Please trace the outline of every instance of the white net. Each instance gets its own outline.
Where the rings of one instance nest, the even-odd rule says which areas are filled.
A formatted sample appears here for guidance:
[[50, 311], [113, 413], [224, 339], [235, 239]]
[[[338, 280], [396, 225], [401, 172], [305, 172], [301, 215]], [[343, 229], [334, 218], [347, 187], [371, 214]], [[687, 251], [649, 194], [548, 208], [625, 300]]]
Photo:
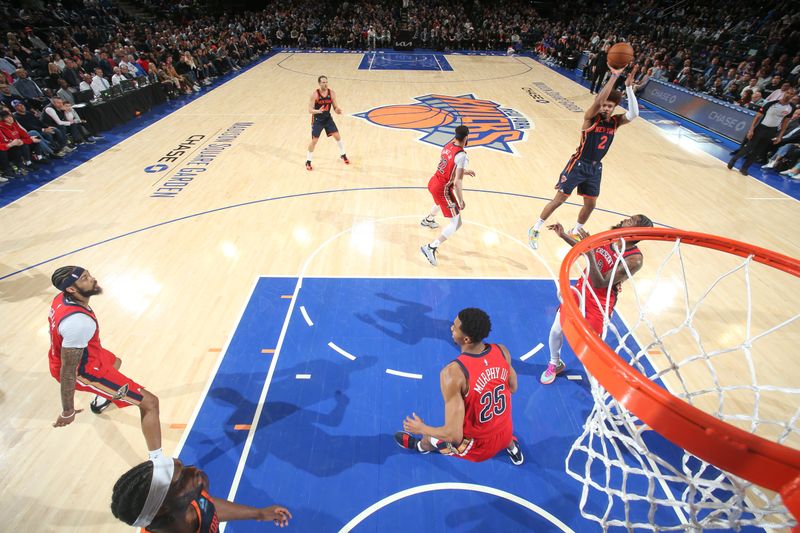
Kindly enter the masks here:
[[[631, 366], [678, 398], [736, 427], [786, 446], [800, 449], [800, 391], [795, 357], [800, 336], [800, 314], [795, 312], [800, 294], [800, 279], [742, 257], [681, 243], [680, 239], [673, 242], [642, 241], [640, 245], [648, 266], [624, 283], [618, 307], [629, 320], [627, 325], [604, 308], [604, 341]], [[579, 438], [573, 444], [566, 461], [567, 472], [583, 484], [580, 505], [582, 516], [596, 521], [606, 530], [610, 528], [661, 531], [717, 529], [739, 530], [746, 525], [776, 530], [797, 525], [778, 495], [721, 470], [664, 439], [613, 398], [595, 378], [589, 376], [594, 404]], [[581, 306], [596, 305], [610, 293], [596, 295], [584, 278]], [[572, 269], [586, 279], [587, 265], [577, 260]], [[629, 268], [618, 255], [613, 271]], [[664, 257], [657, 269], [652, 266], [656, 257]], [[624, 240], [614, 246], [624, 249]]]

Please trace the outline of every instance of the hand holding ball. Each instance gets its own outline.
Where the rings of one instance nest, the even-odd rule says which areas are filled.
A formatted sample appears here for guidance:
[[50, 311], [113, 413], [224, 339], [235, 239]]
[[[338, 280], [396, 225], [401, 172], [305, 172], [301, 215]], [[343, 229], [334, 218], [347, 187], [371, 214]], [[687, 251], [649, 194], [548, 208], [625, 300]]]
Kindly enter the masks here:
[[623, 42], [619, 42], [612, 46], [607, 53], [607, 62], [610, 68], [615, 69], [623, 69], [634, 59], [634, 52], [632, 47], [630, 44]]

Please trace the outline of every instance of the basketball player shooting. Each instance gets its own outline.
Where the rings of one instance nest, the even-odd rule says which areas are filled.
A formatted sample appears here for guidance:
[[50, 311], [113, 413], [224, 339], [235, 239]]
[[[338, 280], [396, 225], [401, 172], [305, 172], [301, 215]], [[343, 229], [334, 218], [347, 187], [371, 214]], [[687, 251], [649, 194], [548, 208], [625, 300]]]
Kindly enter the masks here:
[[343, 113], [338, 105], [334, 91], [328, 87], [328, 80], [326, 76], [320, 76], [318, 80], [319, 88], [312, 93], [308, 106], [308, 111], [312, 116], [312, 137], [308, 149], [306, 167], [308, 171], [313, 170], [312, 163], [312, 156], [322, 130], [326, 132], [327, 136], [333, 136], [337, 142], [340, 152], [340, 157], [345, 164], [349, 163], [338, 129], [331, 115], [331, 107], [338, 114]]
[[611, 75], [605, 85], [585, 114], [581, 132], [580, 145], [565, 166], [555, 187], [558, 191], [553, 199], [543, 209], [538, 220], [529, 230], [529, 244], [532, 249], [537, 250], [541, 228], [549, 216], [568, 199], [576, 187], [579, 195], [583, 196], [583, 205], [574, 228], [570, 233], [574, 238], [578, 235], [594, 209], [599, 195], [602, 172], [602, 159], [607, 153], [613, 141], [617, 129], [635, 119], [639, 114], [638, 104], [632, 86], [638, 67], [637, 65], [630, 71], [625, 82], [628, 101], [628, 110], [623, 114], [613, 114], [622, 97], [621, 93], [613, 89], [623, 69], [615, 69], [610, 67]]
[[[491, 319], [482, 309], [468, 308], [460, 311], [451, 326], [452, 339], [460, 348], [461, 354], [441, 370], [440, 377], [441, 390], [445, 404], [445, 425], [438, 427], [427, 426], [415, 412], [403, 421], [404, 431], [395, 433], [396, 443], [404, 448], [424, 454], [434, 451], [476, 462], [486, 461], [504, 449], [514, 465], [521, 465], [524, 459], [518, 440], [514, 437], [511, 412], [511, 396], [518, 388], [517, 375], [512, 366], [508, 350], [502, 344], [488, 344], [483, 342], [491, 330]], [[413, 434], [421, 434], [421, 439]]]
[[[617, 246], [609, 244], [596, 248], [586, 255], [589, 264], [587, 275], [579, 278], [574, 291], [569, 291], [577, 301], [585, 294], [585, 318], [595, 332], [602, 337], [605, 312], [610, 320], [623, 282], [640, 270], [643, 264], [643, 254], [637, 246], [638, 241], [625, 241], [625, 250], [620, 254]], [[550, 362], [540, 378], [542, 384], [551, 384], [557, 375], [566, 368], [559, 354], [563, 344], [563, 334], [559, 309], [553, 322], [549, 336]], [[638, 214], [623, 220], [610, 228], [615, 229], [631, 227], [654, 227], [652, 222], [646, 215]], [[572, 247], [579, 241], [564, 230], [560, 223], [547, 226]], [[578, 237], [582, 239], [589, 235], [584, 229], [578, 229]], [[625, 261], [625, 266], [619, 265], [614, 269], [618, 259]], [[585, 280], [588, 280], [589, 287], [585, 287]]]

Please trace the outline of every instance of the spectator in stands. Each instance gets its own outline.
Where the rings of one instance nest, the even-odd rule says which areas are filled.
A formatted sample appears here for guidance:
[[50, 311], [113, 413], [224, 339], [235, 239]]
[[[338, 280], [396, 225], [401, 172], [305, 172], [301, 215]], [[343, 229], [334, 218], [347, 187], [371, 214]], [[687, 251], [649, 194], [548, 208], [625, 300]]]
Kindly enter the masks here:
[[[103, 73], [104, 72], [100, 67], [96, 67], [94, 75], [91, 79], [90, 86], [94, 93], [95, 97], [97, 97], [104, 91], [110, 88], [109, 82], [104, 78]], [[112, 69], [112, 75], [113, 73], [113, 67]]]
[[781, 171], [793, 166], [800, 158], [800, 108], [794, 110], [794, 112], [787, 126], [786, 131], [782, 138], [777, 144], [778, 148], [767, 163], [761, 167], [764, 169], [772, 169]]
[[61, 73], [61, 77], [68, 82], [69, 87], [77, 88], [80, 83], [81, 79], [81, 75], [77, 68], [76, 63], [71, 58], [67, 58], [64, 62], [66, 67]]
[[791, 84], [788, 82], [784, 82], [780, 87], [780, 88], [775, 90], [768, 95], [765, 100], [768, 102], [778, 100], [783, 97], [784, 94], [791, 89]]
[[[781, 76], [777, 75], [771, 77], [770, 81], [762, 87], [762, 93], [765, 95], [771, 95], [772, 93], [781, 89], [783, 82]], [[767, 101], [770, 101], [767, 97]]]
[[21, 95], [29, 104], [38, 104], [46, 100], [44, 94], [37, 84], [27, 76], [28, 74], [26, 69], [21, 68], [16, 71], [17, 79], [14, 83], [14, 87], [20, 96]]
[[72, 146], [85, 143], [94, 144], [94, 141], [90, 139], [85, 135], [80, 123], [75, 120], [74, 113], [67, 117], [64, 101], [57, 97], [51, 98], [51, 105], [46, 107], [42, 119], [47, 126], [53, 126], [61, 130], [65, 137], [69, 135], [68, 145]]
[[0, 83], [0, 105], [4, 106], [10, 109], [13, 107], [12, 102], [13, 100], [23, 98], [16, 90], [13, 85], [9, 85], [4, 83]]
[[755, 111], [759, 111], [766, 103], [761, 91], [753, 91], [751, 100], [747, 108]]
[[57, 128], [53, 126], [48, 126], [43, 123], [38, 116], [27, 110], [25, 104], [21, 101], [17, 100], [13, 102], [15, 111], [14, 116], [15, 120], [33, 137], [40, 137], [48, 148], [43, 151], [49, 151], [59, 157], [64, 155], [67, 142], [66, 138], [62, 132]]
[[56, 95], [66, 102], [73, 104], [75, 103], [74, 97], [72, 91], [70, 91], [69, 84], [64, 78], [59, 78], [59, 88]]
[[32, 165], [31, 156], [31, 147], [35, 146], [39, 141], [30, 137], [24, 129], [16, 123], [11, 113], [4, 108], [0, 113], [0, 134], [8, 146], [8, 156], [11, 161], [17, 165], [17, 171], [26, 170]]
[[[88, 90], [92, 90], [94, 94], [94, 90], [92, 86], [92, 76], [89, 74], [83, 74], [83, 78], [78, 87], [79, 92], [87, 91]], [[93, 95], [96, 97], [97, 95]], [[74, 98], [73, 101], [74, 103]]]
[[112, 75], [111, 84], [114, 85], [120, 85], [122, 81], [126, 81], [128, 79], [122, 73], [120, 67], [114, 67], [113, 70], [114, 74]]

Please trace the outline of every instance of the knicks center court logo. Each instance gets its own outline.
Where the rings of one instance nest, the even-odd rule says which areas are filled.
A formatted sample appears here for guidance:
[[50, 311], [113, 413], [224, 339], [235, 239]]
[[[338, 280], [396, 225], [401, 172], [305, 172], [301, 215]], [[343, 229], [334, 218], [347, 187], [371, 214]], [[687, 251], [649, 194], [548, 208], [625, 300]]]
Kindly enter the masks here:
[[414, 98], [419, 103], [389, 105], [374, 108], [354, 115], [380, 126], [397, 129], [411, 129], [424, 133], [418, 140], [442, 147], [453, 139], [456, 127], [463, 125], [469, 128], [469, 147], [483, 147], [514, 154], [513, 143], [524, 141], [526, 132], [531, 128], [532, 122], [521, 113], [513, 109], [501, 107], [498, 102], [478, 99], [472, 94], [453, 96], [431, 94]]

